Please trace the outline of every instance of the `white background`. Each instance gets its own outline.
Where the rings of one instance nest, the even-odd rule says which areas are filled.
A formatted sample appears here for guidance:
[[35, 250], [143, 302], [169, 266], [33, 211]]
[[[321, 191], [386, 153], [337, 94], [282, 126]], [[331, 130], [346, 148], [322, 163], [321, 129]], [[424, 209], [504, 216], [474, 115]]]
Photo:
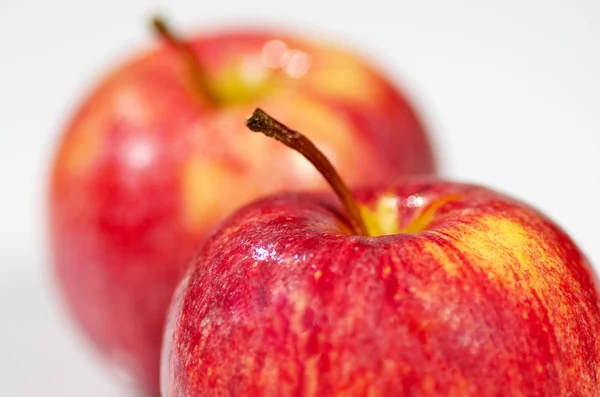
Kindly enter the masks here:
[[70, 325], [51, 291], [44, 246], [44, 198], [49, 161], [61, 128], [79, 97], [121, 57], [151, 41], [145, 18], [159, 10], [183, 31], [196, 31], [223, 24], [273, 24], [295, 28], [343, 42], [366, 55], [400, 81], [426, 119], [439, 147], [445, 176], [492, 186], [539, 207], [566, 229], [600, 270], [600, 244], [598, 240], [600, 175], [600, 4], [597, 0], [483, 1], [342, 1], [304, 0], [295, 2], [267, 0], [170, 1], [168, 7], [144, 0], [82, 2], [73, 0], [0, 0], [0, 396], [126, 396], [128, 392], [113, 378]]

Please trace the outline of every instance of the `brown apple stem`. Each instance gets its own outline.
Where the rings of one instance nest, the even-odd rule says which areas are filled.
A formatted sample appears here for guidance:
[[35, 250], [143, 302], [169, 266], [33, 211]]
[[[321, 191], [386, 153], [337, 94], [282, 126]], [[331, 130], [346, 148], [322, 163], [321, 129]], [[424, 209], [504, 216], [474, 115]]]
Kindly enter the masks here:
[[347, 211], [355, 233], [364, 236], [368, 236], [368, 232], [356, 201], [350, 191], [326, 156], [306, 137], [300, 133], [289, 128], [269, 115], [259, 108], [256, 108], [251, 116], [247, 118], [246, 124], [249, 129], [255, 132], [260, 132], [281, 142], [300, 153], [313, 164], [328, 182], [335, 192], [343, 204]]
[[207, 99], [210, 104], [217, 106], [219, 101], [207, 78], [207, 73], [195, 55], [190, 45], [177, 36], [168, 26], [164, 19], [155, 16], [152, 21], [152, 27], [155, 32], [169, 44], [176, 48], [182, 60], [186, 66], [193, 86], [197, 93]]

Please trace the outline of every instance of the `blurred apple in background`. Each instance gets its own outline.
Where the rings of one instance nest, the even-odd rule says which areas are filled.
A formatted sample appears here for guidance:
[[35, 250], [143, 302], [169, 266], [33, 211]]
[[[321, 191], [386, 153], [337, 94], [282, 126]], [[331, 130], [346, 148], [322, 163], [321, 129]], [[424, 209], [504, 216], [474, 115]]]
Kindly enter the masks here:
[[76, 320], [93, 341], [97, 348], [152, 394], [158, 391], [160, 345], [165, 313], [173, 291], [195, 247], [211, 226], [237, 207], [261, 195], [289, 189], [310, 189], [324, 186], [320, 175], [297, 154], [275, 143], [247, 132], [242, 120], [257, 104], [305, 132], [323, 149], [351, 185], [376, 182], [404, 174], [426, 174], [436, 171], [430, 143], [414, 110], [398, 90], [373, 67], [355, 55], [328, 45], [280, 33], [252, 31], [230, 31], [196, 36], [183, 43], [157, 19], [154, 26], [166, 43], [130, 60], [107, 76], [87, 97], [73, 115], [58, 148], [52, 172], [49, 208], [53, 257], [58, 283]]

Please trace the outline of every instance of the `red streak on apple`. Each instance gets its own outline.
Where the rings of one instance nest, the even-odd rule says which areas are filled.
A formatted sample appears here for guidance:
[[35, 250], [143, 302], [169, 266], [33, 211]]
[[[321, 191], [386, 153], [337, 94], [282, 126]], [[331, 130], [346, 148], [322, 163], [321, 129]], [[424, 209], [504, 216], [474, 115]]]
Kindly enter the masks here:
[[365, 237], [352, 235], [348, 220], [335, 197], [290, 193], [263, 199], [237, 211], [206, 238], [172, 303], [163, 352], [163, 393], [165, 397], [222, 395], [249, 396], [409, 396], [585, 396], [600, 395], [600, 320], [598, 279], [572, 240], [555, 224], [533, 208], [488, 189], [471, 185], [428, 180], [411, 180], [359, 191], [354, 194], [372, 224], [379, 222], [381, 230], [397, 230], [395, 234]]
[[257, 32], [225, 33], [193, 38], [189, 43], [219, 101], [213, 103], [192, 86], [186, 66], [175, 48], [165, 45], [133, 60], [106, 78], [87, 98], [72, 119], [59, 146], [51, 177], [50, 219], [53, 260], [60, 288], [79, 323], [102, 352], [151, 392], [158, 391], [160, 345], [165, 315], [173, 290], [185, 271], [187, 262], [204, 234], [228, 213], [258, 196], [285, 190], [324, 187], [322, 179], [300, 156], [269, 140], [248, 133], [242, 120], [257, 104], [280, 116], [282, 120], [311, 133], [310, 137], [323, 148], [351, 185], [377, 181], [401, 174], [432, 173], [435, 167], [429, 142], [413, 110], [397, 90], [367, 63], [339, 49], [280, 35]]

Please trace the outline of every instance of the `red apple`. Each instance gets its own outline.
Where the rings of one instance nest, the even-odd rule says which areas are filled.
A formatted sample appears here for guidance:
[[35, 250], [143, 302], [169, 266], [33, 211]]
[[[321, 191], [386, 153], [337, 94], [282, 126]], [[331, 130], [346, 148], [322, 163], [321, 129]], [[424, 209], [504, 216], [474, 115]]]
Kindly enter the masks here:
[[[532, 207], [486, 188], [436, 180], [404, 181], [356, 191], [353, 199], [318, 155], [308, 153], [308, 157], [320, 164], [349, 209], [348, 216], [332, 196], [290, 193], [262, 199], [237, 211], [210, 234], [195, 257], [194, 264], [175, 294], [166, 331], [163, 358], [163, 396], [436, 396], [600, 396], [600, 319], [598, 279], [577, 247], [559, 227]], [[255, 115], [250, 120], [251, 128], [272, 133], [282, 125], [266, 124]], [[296, 134], [283, 135], [274, 135], [295, 147], [308, 147]]]
[[323, 147], [351, 184], [386, 179], [394, 175], [434, 172], [434, 163], [429, 142], [416, 115], [399, 91], [369, 64], [354, 55], [334, 47], [284, 34], [244, 30], [192, 37], [187, 44], [179, 41], [160, 23], [155, 24], [167, 43], [131, 60], [108, 76], [88, 97], [73, 116], [58, 149], [51, 177], [50, 218], [53, 261], [60, 287], [73, 314], [99, 350], [123, 368], [148, 390], [158, 391], [160, 345], [166, 310], [173, 292], [196, 245], [211, 226], [235, 208], [261, 195], [293, 188], [314, 188], [322, 185], [320, 176], [297, 155], [272, 142], [247, 133], [242, 120], [257, 103], [311, 133], [311, 137]]

